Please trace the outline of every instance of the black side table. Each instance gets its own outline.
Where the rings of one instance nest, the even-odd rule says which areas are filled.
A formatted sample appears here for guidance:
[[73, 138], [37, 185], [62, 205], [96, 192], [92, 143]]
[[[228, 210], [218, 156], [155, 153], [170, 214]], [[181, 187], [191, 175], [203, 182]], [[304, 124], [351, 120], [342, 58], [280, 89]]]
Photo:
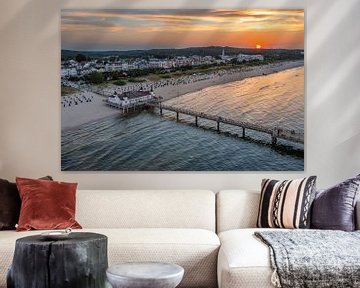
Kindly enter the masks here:
[[107, 249], [107, 236], [95, 233], [80, 232], [73, 232], [66, 239], [60, 240], [46, 240], [40, 235], [19, 238], [16, 242], [15, 251], [12, 266], [8, 273], [7, 284], [7, 288], [101, 288], [106, 286], [106, 270], [108, 266]]

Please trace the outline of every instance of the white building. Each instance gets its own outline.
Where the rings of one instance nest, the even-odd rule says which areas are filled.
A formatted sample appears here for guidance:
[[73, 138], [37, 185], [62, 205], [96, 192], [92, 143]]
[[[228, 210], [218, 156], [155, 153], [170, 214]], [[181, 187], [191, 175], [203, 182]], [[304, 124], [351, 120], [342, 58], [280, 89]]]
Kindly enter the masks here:
[[155, 93], [151, 91], [128, 91], [130, 92], [125, 92], [119, 95], [118, 95], [115, 91], [113, 95], [108, 97], [107, 102], [108, 105], [119, 108], [124, 108], [131, 107], [147, 103], [154, 99], [155, 97]]
[[114, 63], [108, 64], [105, 65], [105, 71], [115, 71], [122, 70], [122, 63], [118, 62]]
[[253, 55], [239, 54], [237, 57], [237, 61], [240, 62], [246, 61], [245, 62], [256, 60], [262, 61], [264, 60], [264, 56], [262, 55]]
[[66, 77], [75, 76], [79, 75], [78, 70], [75, 68], [62, 68], [61, 71], [61, 77]]
[[149, 60], [148, 65], [149, 68], [162, 68], [167, 69], [172, 67], [172, 63], [167, 60], [162, 60], [155, 58], [153, 58]]
[[233, 56], [225, 55], [225, 48], [224, 50], [223, 48], [222, 53], [220, 56], [221, 60], [226, 61], [224, 62], [229, 61], [230, 61], [235, 58], [237, 57], [235, 56]]

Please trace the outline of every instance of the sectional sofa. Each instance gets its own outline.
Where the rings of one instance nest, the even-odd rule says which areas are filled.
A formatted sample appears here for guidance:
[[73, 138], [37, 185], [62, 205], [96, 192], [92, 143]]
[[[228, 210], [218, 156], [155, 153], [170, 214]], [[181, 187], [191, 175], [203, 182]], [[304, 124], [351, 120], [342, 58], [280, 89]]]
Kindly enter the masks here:
[[[256, 225], [257, 212], [259, 203], [259, 192], [236, 190], [222, 191], [216, 194], [207, 190], [103, 190], [78, 190], [76, 218], [83, 227], [83, 231], [97, 232], [108, 236], [108, 253], [109, 265], [122, 262], [145, 261], [162, 261], [175, 263], [184, 267], [185, 271], [184, 277], [180, 287], [218, 287], [222, 288], [251, 287], [273, 287], [270, 281], [271, 272], [268, 247], [253, 236]], [[37, 234], [44, 231], [17, 232], [13, 231], [0, 231], [0, 288], [6, 287], [6, 277], [7, 269], [11, 265], [16, 239], [25, 236]], [[358, 223], [360, 223], [360, 205], [357, 205], [358, 213]]]

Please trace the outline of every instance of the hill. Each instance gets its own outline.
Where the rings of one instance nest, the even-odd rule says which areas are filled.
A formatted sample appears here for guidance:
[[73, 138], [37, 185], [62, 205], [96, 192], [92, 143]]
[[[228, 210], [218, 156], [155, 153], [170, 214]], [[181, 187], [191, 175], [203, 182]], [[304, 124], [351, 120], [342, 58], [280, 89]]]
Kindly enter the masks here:
[[184, 56], [186, 57], [194, 55], [203, 56], [211, 56], [215, 57], [221, 55], [224, 48], [226, 55], [233, 55], [242, 53], [245, 54], [260, 54], [267, 58], [271, 58], [279, 60], [303, 59], [303, 56], [300, 52], [304, 50], [294, 49], [295, 50], [284, 49], [255, 49], [231, 47], [211, 46], [208, 47], [194, 47], [175, 49], [161, 49], [139, 50], [117, 51], [83, 51], [65, 50], [61, 50], [61, 56], [62, 60], [75, 59], [76, 55], [81, 54], [85, 55], [88, 58], [95, 59], [107, 57], [132, 58], [150, 57], [163, 58], [169, 57]]

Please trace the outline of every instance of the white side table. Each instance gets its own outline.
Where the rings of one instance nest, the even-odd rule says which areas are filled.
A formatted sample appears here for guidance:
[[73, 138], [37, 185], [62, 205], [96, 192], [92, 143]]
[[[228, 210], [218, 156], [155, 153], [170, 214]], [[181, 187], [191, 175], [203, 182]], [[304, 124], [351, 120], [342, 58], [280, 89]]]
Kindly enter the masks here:
[[114, 288], [176, 288], [180, 283], [184, 274], [184, 269], [178, 265], [169, 263], [153, 262], [136, 262], [130, 263], [119, 264], [109, 267], [106, 272], [108, 280]]

